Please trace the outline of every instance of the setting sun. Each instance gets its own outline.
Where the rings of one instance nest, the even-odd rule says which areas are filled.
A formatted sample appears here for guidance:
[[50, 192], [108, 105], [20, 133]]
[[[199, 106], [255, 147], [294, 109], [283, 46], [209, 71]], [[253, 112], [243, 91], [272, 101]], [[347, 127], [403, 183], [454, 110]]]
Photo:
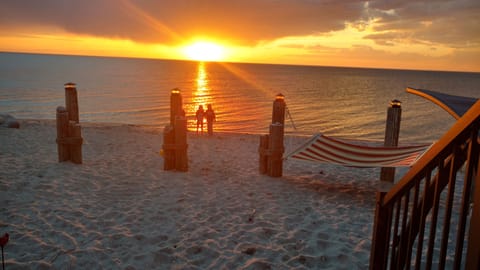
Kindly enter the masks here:
[[190, 60], [203, 61], [219, 61], [223, 60], [224, 56], [224, 48], [221, 46], [213, 43], [207, 42], [196, 42], [184, 48], [183, 52]]

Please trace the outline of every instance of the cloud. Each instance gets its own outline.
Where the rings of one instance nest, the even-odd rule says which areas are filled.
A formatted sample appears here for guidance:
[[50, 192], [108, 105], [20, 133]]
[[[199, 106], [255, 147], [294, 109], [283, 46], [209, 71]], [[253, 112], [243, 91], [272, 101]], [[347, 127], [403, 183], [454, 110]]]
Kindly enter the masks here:
[[70, 33], [100, 37], [131, 40], [140, 43], [175, 45], [196, 37], [201, 37], [224, 40], [236, 45], [254, 46], [287, 37], [299, 37], [296, 44], [290, 43], [291, 48], [301, 48], [308, 45], [302, 43], [302, 37], [323, 39], [330, 34], [344, 29], [348, 25], [364, 33], [364, 40], [373, 40], [378, 46], [389, 47], [421, 44], [432, 48], [447, 47], [478, 52], [480, 47], [480, 1], [476, 0], [373, 0], [369, 1], [347, 0], [165, 0], [41, 0], [1, 0], [0, 5], [0, 33], [36, 34], [35, 29], [59, 29]]
[[42, 25], [60, 28], [72, 33], [114, 38], [125, 38], [140, 42], [159, 43], [176, 43], [180, 39], [187, 39], [193, 36], [203, 36], [227, 39], [240, 44], [249, 44], [294, 35], [306, 35], [343, 29], [346, 21], [356, 21], [362, 16], [363, 3], [356, 0], [345, 0], [341, 1], [327, 0], [184, 0], [157, 1], [147, 0], [107, 0], [87, 1], [65, 0], [3, 0], [0, 9], [0, 23], [5, 27], [25, 28]]
[[[459, 71], [479, 71], [478, 65], [479, 57], [472, 57], [472, 53], [460, 50], [447, 55], [437, 56], [429, 56], [412, 52], [405, 51], [396, 53], [392, 53], [387, 50], [381, 50], [375, 49], [369, 46], [364, 46], [360, 45], [349, 48], [338, 48], [336, 49], [319, 47], [311, 47], [309, 59], [322, 59], [324, 65], [337, 66], [350, 66], [394, 68], [401, 69], [411, 69], [438, 70], [440, 66], [447, 70], [452, 70], [452, 67]], [[310, 63], [307, 62], [303, 64], [317, 64], [313, 61]]]
[[457, 48], [479, 47], [480, 45], [480, 9], [480, 2], [476, 0], [458, 0], [418, 1], [407, 0], [395, 1], [383, 1], [378, 0], [369, 2], [369, 18], [376, 20], [373, 30], [377, 33], [365, 37], [376, 41], [378, 44], [390, 44], [394, 41], [429, 43], [432, 44], [440, 44]]

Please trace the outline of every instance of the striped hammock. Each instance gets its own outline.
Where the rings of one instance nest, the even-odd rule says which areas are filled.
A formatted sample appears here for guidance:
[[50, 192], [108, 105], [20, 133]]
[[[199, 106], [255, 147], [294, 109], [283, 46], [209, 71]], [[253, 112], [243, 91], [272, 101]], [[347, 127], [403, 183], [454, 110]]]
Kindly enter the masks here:
[[317, 134], [303, 145], [286, 156], [285, 159], [290, 158], [315, 162], [320, 162], [353, 167], [407, 167], [412, 166], [421, 155], [428, 149], [430, 145], [401, 146], [395, 147], [377, 147], [350, 141], [331, 138], [321, 134]]

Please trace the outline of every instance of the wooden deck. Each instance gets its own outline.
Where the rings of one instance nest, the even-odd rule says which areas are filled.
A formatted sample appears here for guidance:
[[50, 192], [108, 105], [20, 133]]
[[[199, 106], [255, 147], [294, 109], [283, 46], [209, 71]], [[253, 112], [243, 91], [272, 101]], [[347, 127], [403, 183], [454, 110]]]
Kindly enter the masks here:
[[[437, 142], [430, 149], [390, 191], [377, 193], [377, 201], [372, 239], [372, 245], [369, 269], [480, 269], [480, 204], [479, 141], [480, 119], [480, 101], [477, 101], [464, 116], [460, 118], [450, 130]], [[457, 179], [457, 173], [462, 170], [463, 179]], [[454, 253], [453, 259], [446, 260], [448, 254]]]

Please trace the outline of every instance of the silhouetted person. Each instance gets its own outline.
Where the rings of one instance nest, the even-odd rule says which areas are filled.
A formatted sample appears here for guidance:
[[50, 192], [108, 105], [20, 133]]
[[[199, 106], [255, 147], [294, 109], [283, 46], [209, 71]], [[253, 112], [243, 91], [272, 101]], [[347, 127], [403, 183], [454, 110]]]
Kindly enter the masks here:
[[212, 135], [213, 133], [213, 123], [216, 119], [215, 113], [213, 109], [211, 104], [209, 104], [207, 105], [207, 109], [205, 112], [205, 118], [207, 119], [207, 123], [208, 135]]
[[196, 132], [198, 135], [199, 125], [201, 129], [201, 133], [203, 133], [203, 121], [205, 112], [202, 105], [199, 105], [198, 110], [196, 112], [196, 119], [197, 123], [196, 128]]

